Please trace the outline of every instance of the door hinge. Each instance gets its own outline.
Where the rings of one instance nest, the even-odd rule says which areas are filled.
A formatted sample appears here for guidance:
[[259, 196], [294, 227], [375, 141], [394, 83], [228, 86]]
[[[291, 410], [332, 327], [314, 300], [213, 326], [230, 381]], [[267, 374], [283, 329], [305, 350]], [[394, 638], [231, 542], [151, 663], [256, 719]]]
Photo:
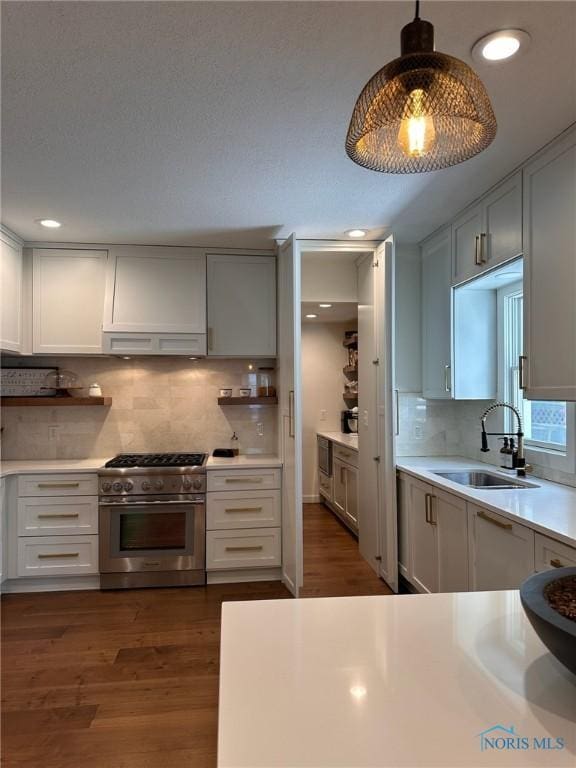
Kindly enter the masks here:
[[381, 459], [380, 460], [380, 456], [377, 456], [373, 457], [373, 460], [378, 463], [379, 463]]
[[373, 365], [379, 365], [379, 359], [375, 359], [372, 361]]
[[378, 556], [375, 556], [375, 560], [380, 562], [382, 561], [382, 557], [380, 555], [376, 555]]
[[372, 267], [374, 268], [378, 268], [379, 265], [379, 261], [377, 259], [374, 263], [373, 261]]

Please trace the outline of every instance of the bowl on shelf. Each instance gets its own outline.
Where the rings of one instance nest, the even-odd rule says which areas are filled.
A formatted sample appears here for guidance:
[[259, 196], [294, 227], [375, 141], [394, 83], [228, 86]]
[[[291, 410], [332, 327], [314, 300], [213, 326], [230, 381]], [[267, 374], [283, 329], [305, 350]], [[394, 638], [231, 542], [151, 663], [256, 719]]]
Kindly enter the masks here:
[[535, 574], [529, 577], [520, 587], [521, 602], [528, 619], [541, 640], [551, 653], [576, 676], [576, 567], [563, 567]]
[[84, 396], [82, 392], [87, 390], [81, 377], [72, 371], [66, 370], [54, 369], [45, 376], [42, 389], [56, 391], [57, 394], [66, 396], [67, 395], [78, 397]]

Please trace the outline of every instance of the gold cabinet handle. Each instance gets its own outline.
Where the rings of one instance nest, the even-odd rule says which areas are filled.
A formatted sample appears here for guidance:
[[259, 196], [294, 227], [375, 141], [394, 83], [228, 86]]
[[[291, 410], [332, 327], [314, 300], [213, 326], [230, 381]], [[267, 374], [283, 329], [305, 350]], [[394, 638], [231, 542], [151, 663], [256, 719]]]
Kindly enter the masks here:
[[525, 355], [519, 355], [518, 378], [518, 387], [522, 390], [526, 390], [525, 377], [525, 370], [524, 365], [527, 358]]
[[512, 523], [505, 523], [493, 518], [487, 514], [483, 511], [478, 511], [478, 517], [496, 526], [506, 530], [512, 530], [513, 528]]
[[485, 248], [487, 237], [486, 233], [480, 233], [480, 264], [484, 266], [487, 262], [487, 260], [485, 252]]
[[55, 489], [76, 488], [80, 487], [80, 482], [45, 482], [43, 483], [41, 482], [36, 484], [38, 488], [49, 489]]
[[38, 519], [66, 519], [79, 518], [79, 513], [41, 513], [37, 515]]
[[557, 558], [555, 558], [550, 560], [550, 565], [555, 568], [560, 568], [565, 567], [561, 560]]
[[479, 235], [475, 235], [475, 263], [478, 267], [482, 265], [480, 249], [480, 237]]
[[445, 370], [445, 391], [449, 393], [450, 391], [451, 393], [451, 382], [450, 380], [451, 366], [452, 365], [448, 364], [444, 366]]
[[74, 553], [51, 553], [41, 554], [43, 553], [37, 555], [38, 559], [42, 559], [65, 558], [74, 558], [79, 557], [80, 553], [76, 552]]
[[262, 483], [264, 478], [253, 477], [248, 478], [226, 478], [225, 481], [227, 483]]
[[260, 551], [263, 549], [263, 545], [256, 545], [252, 546], [225, 546], [225, 550], [230, 552], [251, 551]]
[[256, 513], [262, 511], [262, 507], [246, 507], [244, 508], [226, 508], [225, 511], [227, 513]]
[[427, 493], [425, 495], [425, 521], [431, 525], [435, 525], [438, 523], [434, 520], [433, 513], [433, 501], [435, 497], [431, 494]]

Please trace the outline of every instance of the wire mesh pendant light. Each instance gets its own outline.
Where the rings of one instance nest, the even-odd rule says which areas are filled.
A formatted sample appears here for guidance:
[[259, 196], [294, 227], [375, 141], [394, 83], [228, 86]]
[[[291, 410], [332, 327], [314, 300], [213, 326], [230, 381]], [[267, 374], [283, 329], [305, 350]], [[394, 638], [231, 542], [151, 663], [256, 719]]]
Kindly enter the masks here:
[[346, 152], [355, 163], [372, 170], [389, 173], [417, 173], [433, 171], [463, 162], [487, 148], [496, 135], [497, 124], [487, 93], [481, 81], [469, 66], [457, 58], [434, 51], [434, 29], [432, 24], [419, 18], [419, 0], [417, 0], [415, 19], [401, 30], [401, 56], [387, 64], [373, 76], [363, 89], [355, 105], [346, 140]]

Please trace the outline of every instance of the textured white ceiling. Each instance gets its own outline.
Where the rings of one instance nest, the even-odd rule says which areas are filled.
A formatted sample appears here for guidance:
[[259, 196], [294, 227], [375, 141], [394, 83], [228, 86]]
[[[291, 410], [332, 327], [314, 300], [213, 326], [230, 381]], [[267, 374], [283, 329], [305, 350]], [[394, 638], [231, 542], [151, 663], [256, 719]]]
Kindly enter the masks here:
[[[366, 80], [399, 52], [399, 31], [413, 16], [412, 2], [2, 2], [2, 38], [3, 222], [26, 239], [267, 247], [273, 238], [295, 231], [302, 237], [341, 237], [345, 230], [361, 225], [374, 237], [392, 226], [404, 240], [414, 241], [424, 236], [576, 119], [576, 2], [466, 2], [423, 2], [421, 15], [435, 24], [437, 48], [471, 62], [470, 47], [483, 33], [509, 26], [526, 29], [534, 38], [527, 54], [503, 65], [477, 68], [491, 96], [499, 124], [497, 139], [485, 153], [455, 168], [426, 175], [394, 176], [371, 172], [354, 165], [344, 153], [344, 139], [353, 104]], [[33, 221], [44, 215], [64, 221], [57, 233], [42, 229]]]

